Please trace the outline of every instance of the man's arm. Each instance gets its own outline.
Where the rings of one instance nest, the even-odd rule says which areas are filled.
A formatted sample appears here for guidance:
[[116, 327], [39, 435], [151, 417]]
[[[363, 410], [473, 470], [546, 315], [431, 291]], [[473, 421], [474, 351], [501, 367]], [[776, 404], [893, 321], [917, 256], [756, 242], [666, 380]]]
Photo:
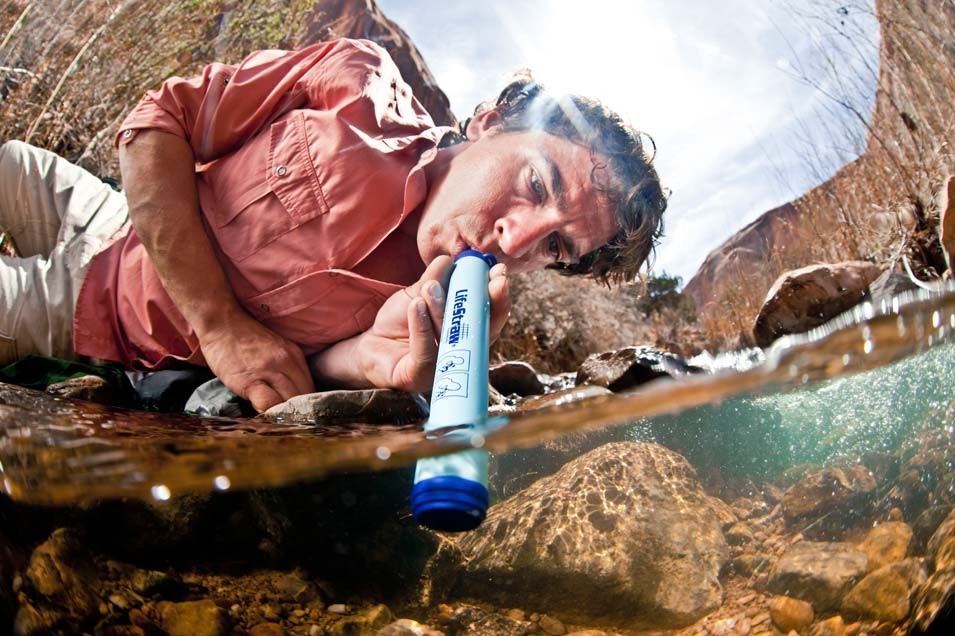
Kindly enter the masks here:
[[[309, 358], [309, 365], [317, 382], [333, 384], [352, 389], [372, 387], [394, 388], [409, 391], [428, 391], [432, 385], [445, 306], [445, 293], [452, 262], [449, 256], [441, 256], [434, 260], [416, 283], [393, 294], [381, 307], [372, 326], [365, 332], [335, 344]], [[510, 312], [510, 297], [505, 265], [498, 264], [489, 271], [490, 333], [492, 342], [498, 338]]]
[[296, 395], [315, 391], [302, 350], [256, 321], [240, 307], [226, 279], [201, 220], [195, 177], [193, 152], [188, 142], [178, 136], [156, 130], [141, 130], [130, 143], [120, 145], [120, 165], [132, 223], [170, 297], [197, 335], [203, 355], [209, 367], [227, 387], [249, 400], [260, 411]]

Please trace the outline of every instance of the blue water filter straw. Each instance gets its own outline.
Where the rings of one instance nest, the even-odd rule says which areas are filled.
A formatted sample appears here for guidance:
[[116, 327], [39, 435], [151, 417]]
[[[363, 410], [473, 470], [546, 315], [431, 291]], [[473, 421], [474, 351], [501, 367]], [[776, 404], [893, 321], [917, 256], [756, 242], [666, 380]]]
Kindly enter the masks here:
[[[439, 345], [429, 416], [424, 431], [433, 435], [442, 434], [452, 440], [470, 442], [487, 421], [490, 312], [488, 289], [489, 270], [496, 262], [492, 255], [469, 249], [460, 253], [455, 260], [448, 288], [445, 313]], [[419, 523], [435, 530], [456, 532], [475, 529], [485, 518], [489, 500], [487, 487], [488, 471], [488, 452], [475, 448], [446, 455], [422, 459], [417, 462], [411, 497], [412, 514]]]

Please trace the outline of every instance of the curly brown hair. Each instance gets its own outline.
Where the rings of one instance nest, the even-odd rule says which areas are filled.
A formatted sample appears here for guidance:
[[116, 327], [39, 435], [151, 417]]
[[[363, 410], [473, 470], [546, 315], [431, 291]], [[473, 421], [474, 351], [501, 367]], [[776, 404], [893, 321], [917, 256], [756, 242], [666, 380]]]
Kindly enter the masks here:
[[[540, 130], [565, 138], [589, 148], [594, 166], [590, 178], [597, 189], [606, 195], [614, 207], [619, 231], [608, 243], [582, 256], [578, 262], [571, 264], [559, 263], [549, 266], [567, 275], [588, 275], [605, 284], [631, 282], [637, 278], [643, 265], [648, 266], [663, 233], [663, 215], [667, 205], [667, 195], [652, 164], [656, 149], [652, 138], [628, 125], [615, 113], [596, 100], [577, 95], [551, 96], [533, 78], [529, 71], [519, 71], [494, 101], [485, 102], [477, 106], [474, 115], [496, 108], [502, 118], [502, 126], [505, 131]], [[469, 119], [460, 123], [461, 132], [466, 130]], [[649, 140], [651, 150], [648, 155], [643, 139]]]

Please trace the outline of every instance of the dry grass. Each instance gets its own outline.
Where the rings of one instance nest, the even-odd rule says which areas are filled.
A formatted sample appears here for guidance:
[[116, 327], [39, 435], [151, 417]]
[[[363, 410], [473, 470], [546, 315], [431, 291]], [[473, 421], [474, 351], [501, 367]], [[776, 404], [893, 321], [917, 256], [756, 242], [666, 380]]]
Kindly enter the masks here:
[[254, 49], [299, 46], [310, 26], [322, 17], [315, 0], [237, 2], [224, 0], [47, 0], [41, 1], [7, 0], [0, 13], [0, 139], [21, 139], [57, 152], [100, 175], [118, 174], [112, 139], [121, 121], [146, 90], [155, 87], [171, 75], [192, 75], [210, 61], [236, 62]]

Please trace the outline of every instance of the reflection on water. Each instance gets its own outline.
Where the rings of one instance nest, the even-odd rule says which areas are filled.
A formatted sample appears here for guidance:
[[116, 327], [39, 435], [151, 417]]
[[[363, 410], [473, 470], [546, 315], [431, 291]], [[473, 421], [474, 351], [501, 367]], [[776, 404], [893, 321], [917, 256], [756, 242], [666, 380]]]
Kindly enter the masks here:
[[[471, 438], [494, 452], [533, 446], [565, 434], [634, 421], [633, 436], [671, 444], [697, 465], [733, 456], [739, 463], [722, 468], [756, 477], [802, 462], [822, 462], [834, 456], [892, 447], [919, 426], [939, 426], [946, 416], [953, 377], [952, 346], [946, 343], [955, 329], [955, 292], [940, 294], [918, 293], [900, 297], [881, 307], [865, 304], [806, 335], [784, 338], [767, 351], [762, 361], [750, 354], [712, 364], [725, 369], [708, 375], [655, 382], [624, 394], [590, 397], [581, 389], [580, 399], [553, 408], [510, 414], [507, 425]], [[412, 464], [416, 458], [457, 448], [452, 441], [426, 439], [418, 425], [308, 425], [252, 419], [238, 421], [152, 414], [73, 403], [0, 385], [0, 469], [5, 490], [15, 499], [39, 503], [70, 503], [106, 497], [166, 498], [187, 492], [278, 486], [350, 470], [376, 470]]]

